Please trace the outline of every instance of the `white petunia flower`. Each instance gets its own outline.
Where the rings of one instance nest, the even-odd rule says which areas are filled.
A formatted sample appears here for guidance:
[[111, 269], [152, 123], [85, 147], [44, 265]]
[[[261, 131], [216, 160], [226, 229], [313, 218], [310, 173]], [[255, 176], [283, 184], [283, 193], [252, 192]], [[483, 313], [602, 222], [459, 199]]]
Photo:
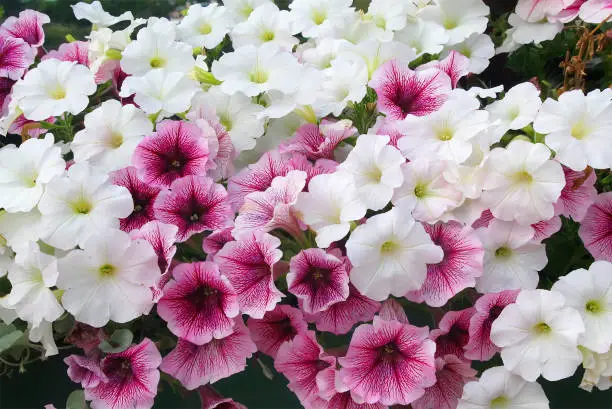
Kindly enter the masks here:
[[475, 231], [482, 242], [485, 250], [483, 275], [476, 279], [476, 288], [478, 292], [483, 293], [497, 292], [516, 289], [529, 290], [537, 288], [539, 277], [538, 272], [546, 266], [547, 260], [545, 244], [532, 242], [534, 231], [531, 226], [522, 226], [514, 223], [493, 219], [486, 228], [480, 228]]
[[549, 403], [542, 387], [536, 382], [528, 382], [518, 376], [511, 373], [503, 367], [495, 367], [487, 369], [483, 372], [478, 380], [466, 383], [463, 388], [463, 394], [457, 405], [457, 409], [549, 409]]
[[514, 304], [507, 305], [491, 326], [491, 339], [495, 345], [502, 348], [501, 355], [505, 368], [532, 383], [541, 375], [547, 380], [554, 381], [572, 376], [582, 359], [578, 346], [578, 338], [586, 329], [578, 311], [566, 305], [563, 295], [557, 292], [538, 289], [521, 291]]
[[602, 260], [593, 262], [588, 270], [582, 269], [577, 269], [562, 277], [553, 285], [552, 291], [557, 291], [564, 295], [567, 305], [576, 309], [580, 314], [585, 324], [585, 332], [579, 337], [579, 344], [597, 353], [605, 353], [609, 351], [612, 345], [612, 263]]
[[576, 171], [583, 170], [587, 165], [598, 169], [606, 169], [612, 167], [612, 143], [610, 143], [610, 135], [612, 131], [612, 88], [603, 90], [593, 90], [586, 95], [580, 90], [569, 91], [562, 94], [557, 101], [548, 98], [542, 106], [534, 122], [534, 130], [540, 133], [547, 134], [545, 140], [547, 145], [556, 152], [556, 160]]
[[24, 142], [18, 147], [14, 145], [6, 145], [0, 149], [0, 207], [11, 213], [18, 212], [27, 212], [33, 209], [38, 203], [43, 193], [45, 185], [57, 175], [63, 174], [66, 165], [62, 158], [60, 148], [54, 145], [54, 139], [52, 134], [47, 134], [44, 139], [30, 139]]
[[395, 33], [395, 40], [403, 43], [411, 47], [415, 52], [417, 57], [427, 53], [432, 55], [440, 53], [443, 49], [444, 44], [448, 42], [448, 36], [445, 32], [444, 28], [437, 24], [425, 21], [419, 18], [413, 23], [408, 25], [403, 29]]
[[204, 7], [200, 4], [194, 4], [189, 7], [187, 14], [180, 22], [177, 27], [178, 39], [188, 44], [192, 47], [203, 47], [207, 49], [213, 49], [222, 42], [225, 36], [230, 30], [232, 23], [232, 19], [230, 14], [226, 8], [215, 3], [211, 3]]
[[284, 50], [291, 51], [294, 46], [300, 42], [295, 36], [289, 20], [288, 11], [279, 9], [274, 3], [267, 3], [258, 7], [252, 12], [247, 21], [237, 25], [233, 29], [231, 33], [232, 43], [235, 48], [251, 44], [258, 46], [265, 43], [272, 43], [277, 45]]
[[[512, 27], [512, 28], [508, 30], [506, 41], [510, 41], [519, 44], [526, 44], [533, 43], [538, 44], [542, 42], [554, 39], [558, 33], [562, 31], [564, 25], [561, 21], [551, 22], [545, 19], [535, 22], [528, 22], [516, 14], [513, 13], [509, 16], [508, 21]], [[507, 42], [503, 43], [512, 51], [512, 44]]]
[[371, 20], [377, 28], [375, 36], [379, 40], [385, 42], [391, 41], [395, 31], [401, 30], [406, 26], [408, 14], [408, 5], [403, 2], [398, 2], [395, 0], [372, 0], [368, 6], [368, 10], [364, 17]]
[[361, 58], [365, 63], [368, 69], [368, 79], [371, 79], [375, 71], [383, 64], [395, 58], [399, 63], [407, 65], [416, 58], [416, 54], [410, 46], [398, 41], [381, 42], [377, 40], [372, 39], [361, 42], [357, 44], [345, 43], [340, 44], [341, 52], [337, 58]]
[[129, 26], [122, 30], [112, 31], [111, 29], [103, 27], [92, 31], [88, 37], [88, 56], [89, 68], [93, 73], [97, 73], [104, 62], [108, 61], [109, 57], [107, 54], [119, 51], [123, 51], [132, 40], [131, 37], [134, 30], [147, 22], [145, 19], [138, 18], [132, 21]]
[[61, 61], [57, 59], [51, 58], [41, 62], [33, 69], [27, 72], [24, 78], [13, 85], [12, 98], [16, 100], [18, 107], [22, 110], [25, 117], [34, 121], [44, 120], [52, 116], [59, 116], [66, 112], [76, 115], [85, 109], [89, 103], [88, 96], [95, 92], [96, 86], [93, 75], [87, 67], [71, 61]]
[[95, 327], [101, 327], [110, 320], [120, 323], [124, 323], [148, 313], [153, 304], [153, 299], [150, 287], [154, 286], [160, 274], [155, 252], [150, 244], [142, 239], [132, 241], [127, 233], [119, 230], [107, 230], [91, 237], [82, 245], [82, 249], [74, 250], [59, 261], [59, 270], [58, 287], [63, 290], [62, 305], [79, 321]]
[[435, 264], [441, 261], [444, 256], [442, 249], [433, 243], [421, 224], [415, 221], [406, 209], [395, 207], [388, 212], [376, 215], [368, 219], [366, 223], [357, 227], [351, 234], [346, 244], [347, 255], [353, 266], [350, 277], [351, 282], [363, 294], [372, 299], [381, 301], [386, 299], [390, 294], [400, 297], [404, 296], [407, 292], [419, 289], [424, 283], [427, 273], [427, 264]]
[[352, 0], [294, 0], [289, 4], [290, 14], [294, 32], [301, 32], [304, 37], [311, 38], [331, 37], [340, 29], [345, 26], [345, 19], [355, 13], [351, 7]]
[[338, 241], [345, 237], [350, 229], [350, 222], [363, 218], [366, 213], [366, 209], [358, 196], [354, 178], [349, 174], [342, 172], [318, 175], [311, 179], [308, 186], [308, 192], [301, 192], [294, 207], [300, 216], [301, 220], [317, 233], [316, 240], [318, 248], [327, 248], [333, 242]]
[[498, 86], [489, 88], [485, 88], [474, 86], [466, 90], [469, 93], [480, 98], [490, 98], [494, 99], [497, 98], [497, 94], [504, 91], [504, 85], [500, 85]]
[[96, 0], [90, 3], [80, 2], [74, 5], [71, 5], [75, 18], [79, 20], [83, 19], [87, 20], [97, 27], [108, 27], [122, 21], [129, 21], [133, 20], [133, 14], [129, 11], [123, 13], [119, 16], [114, 16], [104, 10], [100, 2]]
[[368, 70], [365, 62], [359, 58], [345, 58], [337, 58], [331, 62], [331, 67], [325, 71], [325, 77], [314, 108], [318, 116], [324, 116], [330, 113], [339, 116], [349, 103], [361, 101], [365, 96], [367, 92]]
[[583, 366], [585, 370], [583, 378], [579, 387], [589, 392], [591, 392], [594, 386], [602, 391], [610, 389], [612, 386], [612, 349], [602, 354], [595, 353], [585, 348], [580, 348], [583, 356]]
[[473, 34], [485, 33], [488, 21], [489, 9], [482, 0], [437, 0], [435, 5], [430, 5], [426, 7], [421, 11], [420, 16], [423, 20], [433, 22], [443, 27], [446, 33], [449, 37], [448, 45], [458, 44]]
[[130, 192], [124, 187], [111, 184], [108, 180], [108, 176], [98, 170], [94, 169], [87, 164], [82, 163], [72, 165], [64, 176], [59, 176], [53, 179], [48, 185], [39, 204], [39, 209], [43, 216], [43, 231], [42, 236], [45, 242], [64, 251], [70, 249], [76, 245], [81, 245], [92, 236], [97, 236], [102, 228], [119, 228], [119, 218], [124, 218], [130, 215], [134, 206]]
[[531, 82], [524, 82], [513, 87], [507, 91], [503, 98], [494, 102], [485, 108], [490, 114], [490, 121], [495, 124], [494, 131], [495, 142], [499, 141], [504, 134], [509, 130], [518, 130], [523, 128], [530, 124], [535, 119], [542, 104], [540, 97], [540, 92]]
[[84, 129], [77, 132], [71, 145], [71, 149], [74, 154], [74, 159], [76, 163], [88, 161], [106, 171], [113, 171], [130, 165], [133, 152], [144, 136], [150, 134], [153, 130], [152, 123], [143, 111], [130, 104], [122, 105], [118, 100], [108, 100], [84, 117]]
[[473, 34], [459, 44], [454, 45], [440, 57], [445, 57], [451, 49], [455, 50], [467, 57], [470, 61], [468, 70], [470, 73], [479, 74], [483, 72], [489, 65], [489, 61], [495, 54], [495, 46], [489, 35], [483, 34]]
[[502, 220], [510, 221], [514, 220], [521, 224], [526, 225], [549, 219], [554, 215], [553, 205], [558, 199], [565, 184], [565, 178], [561, 165], [557, 162], [550, 159], [550, 151], [544, 144], [535, 144], [522, 140], [514, 140], [505, 148], [496, 148], [491, 151], [487, 159], [487, 173], [484, 184], [484, 191], [482, 197], [483, 203], [488, 206], [495, 217]]
[[51, 322], [42, 320], [44, 321], [41, 324], [37, 326], [28, 325], [28, 336], [29, 340], [36, 343], [40, 342], [43, 346], [45, 358], [46, 357], [57, 355], [59, 352], [55, 342], [54, 335], [53, 327]]
[[366, 134], [358, 137], [355, 145], [344, 162], [338, 166], [338, 170], [353, 175], [360, 199], [368, 209], [381, 210], [389, 203], [393, 195], [394, 189], [399, 187], [403, 181], [403, 176], [401, 166], [406, 160], [397, 149], [392, 146], [388, 145], [389, 137], [385, 135], [376, 135]]
[[24, 247], [30, 242], [36, 242], [41, 238], [43, 224], [42, 221], [42, 216], [37, 207], [28, 212], [23, 212], [9, 213], [5, 211], [0, 211], [0, 235], [5, 239], [7, 244], [13, 248]]
[[297, 51], [296, 52], [303, 63], [310, 65], [320, 70], [324, 70], [331, 67], [331, 62], [342, 52], [349, 48], [353, 47], [354, 45], [344, 39], [328, 38], [324, 38], [315, 42], [312, 40], [297, 47]]

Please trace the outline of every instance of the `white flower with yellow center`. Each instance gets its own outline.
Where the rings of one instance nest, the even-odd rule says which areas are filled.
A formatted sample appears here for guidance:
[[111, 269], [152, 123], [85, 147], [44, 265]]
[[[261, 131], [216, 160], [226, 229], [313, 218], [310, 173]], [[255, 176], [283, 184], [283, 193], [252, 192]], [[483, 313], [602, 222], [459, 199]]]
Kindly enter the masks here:
[[542, 104], [540, 97], [540, 92], [531, 82], [525, 82], [515, 86], [508, 90], [502, 99], [497, 100], [485, 108], [490, 114], [490, 121], [495, 124], [493, 134], [495, 139], [490, 142], [498, 142], [509, 129], [518, 130], [523, 128], [533, 122]]
[[177, 27], [178, 39], [187, 43], [193, 47], [203, 47], [207, 49], [213, 49], [222, 42], [224, 37], [230, 30], [232, 24], [232, 20], [230, 14], [226, 8], [218, 5], [217, 3], [211, 3], [204, 7], [200, 4], [194, 4], [189, 7], [187, 14], [181, 21]]
[[250, 15], [247, 21], [237, 25], [233, 29], [231, 33], [232, 43], [235, 48], [250, 44], [259, 45], [266, 43], [272, 43], [276, 44], [282, 49], [290, 51], [300, 41], [295, 37], [289, 20], [288, 11], [279, 9], [274, 3], [267, 3], [256, 8]]

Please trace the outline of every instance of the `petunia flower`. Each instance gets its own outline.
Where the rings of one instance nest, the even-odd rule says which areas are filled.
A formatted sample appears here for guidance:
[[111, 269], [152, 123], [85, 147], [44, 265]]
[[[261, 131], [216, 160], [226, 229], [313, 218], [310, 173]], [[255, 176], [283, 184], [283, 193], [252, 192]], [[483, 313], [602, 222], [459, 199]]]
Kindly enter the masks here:
[[567, 217], [571, 217], [574, 221], [582, 222], [587, 211], [591, 205], [595, 202], [597, 195], [597, 191], [595, 187], [596, 175], [594, 171], [590, 170], [580, 171], [576, 172], [565, 166], [563, 168], [566, 183], [557, 202], [554, 205], [556, 215], [562, 215]]
[[206, 254], [208, 260], [212, 260], [215, 255], [223, 248], [226, 243], [236, 240], [235, 239], [232, 234], [233, 227], [226, 227], [221, 229], [214, 231], [206, 236], [202, 241], [202, 249]]
[[533, 232], [532, 241], [539, 242], [545, 239], [550, 237], [554, 234], [561, 230], [562, 226], [562, 219], [558, 216], [553, 216], [551, 219], [545, 220], [535, 223], [531, 225]]
[[451, 45], [459, 43], [474, 33], [482, 33], [486, 30], [489, 11], [489, 7], [481, 0], [438, 0], [436, 5], [429, 5], [420, 12], [419, 16], [425, 20], [433, 22], [443, 27], [449, 39], [447, 44]]
[[[461, 42], [452, 46], [452, 49], [455, 50], [464, 56], [468, 58], [467, 71], [473, 74], [481, 74], [489, 65], [491, 60], [495, 54], [495, 46], [489, 35], [480, 33], [474, 33]], [[450, 51], [446, 50], [442, 55], [443, 56]]]
[[235, 25], [231, 33], [232, 44], [237, 48], [248, 44], [259, 45], [266, 43], [273, 43], [286, 50], [292, 50], [295, 45], [300, 41], [292, 35], [295, 33], [288, 11], [279, 9], [274, 3], [270, 2], [261, 5], [254, 9], [245, 22]]
[[609, 228], [612, 224], [612, 192], [607, 192], [598, 195], [593, 204], [588, 209], [581, 223], [578, 233], [590, 254], [597, 260], [603, 260], [612, 261], [612, 229]]
[[272, 357], [276, 358], [279, 349], [285, 342], [293, 340], [297, 336], [306, 332], [308, 328], [307, 324], [302, 313], [299, 309], [286, 305], [277, 305], [275, 309], [267, 312], [261, 319], [249, 318], [247, 322], [247, 326], [250, 332], [251, 336], [259, 351]]
[[232, 21], [228, 11], [225, 7], [219, 6], [215, 3], [211, 3], [204, 7], [199, 4], [193, 4], [187, 9], [187, 13], [177, 26], [178, 39], [187, 43], [193, 48], [200, 47], [208, 49], [213, 49], [222, 42], [225, 36], [230, 30], [232, 26]]
[[281, 145], [280, 152], [298, 152], [304, 154], [308, 159], [313, 160], [322, 158], [329, 159], [333, 159], [336, 146], [342, 141], [352, 136], [356, 133], [356, 129], [352, 126], [352, 122], [348, 120], [342, 120], [335, 122], [324, 120], [319, 125], [308, 123], [301, 126], [297, 129], [294, 138]]
[[230, 398], [226, 398], [222, 396], [211, 387], [209, 386], [203, 386], [198, 388], [198, 392], [200, 400], [202, 405], [201, 409], [247, 409], [245, 406], [237, 402]]
[[120, 219], [120, 229], [128, 232], [140, 228], [150, 221], [154, 220], [154, 202], [162, 188], [148, 184], [138, 178], [136, 168], [131, 166], [116, 171], [110, 174], [110, 179], [114, 185], [126, 187], [132, 197], [134, 207], [132, 213], [127, 217]]
[[612, 10], [612, 3], [608, 0], [591, 0], [581, 5], [579, 12], [580, 19], [587, 23], [593, 23], [598, 24], [605, 20], [610, 14]]
[[436, 349], [435, 354], [436, 358], [448, 355], [454, 355], [460, 358], [464, 359], [464, 348], [467, 344], [469, 340], [469, 327], [471, 318], [476, 310], [472, 307], [458, 311], [450, 311], [445, 314], [438, 324], [438, 328], [431, 331], [430, 337], [436, 344]]
[[71, 5], [75, 18], [79, 20], [84, 19], [88, 21], [93, 25], [99, 27], [108, 27], [123, 21], [134, 19], [132, 13], [129, 11], [123, 13], [119, 16], [114, 16], [104, 10], [99, 0], [97, 0], [90, 3], [80, 2], [74, 5]]
[[417, 67], [417, 71], [429, 68], [436, 68], [446, 73], [451, 80], [451, 84], [453, 89], [457, 88], [457, 85], [460, 79], [466, 76], [469, 72], [470, 61], [468, 57], [454, 50], [450, 50], [446, 56], [446, 57], [440, 60], [435, 60]]
[[573, 0], [519, 0], [516, 6], [515, 11], [520, 17], [530, 22], [536, 22], [545, 19], [549, 16], [554, 16], [561, 12], [566, 7], [572, 4]]
[[71, 355], [63, 359], [68, 367], [67, 372], [68, 376], [73, 382], [81, 384], [83, 388], [94, 388], [102, 382], [109, 382], [108, 378], [102, 370], [99, 357], [94, 354], [91, 356]]
[[7, 35], [24, 40], [26, 43], [35, 48], [43, 45], [45, 39], [45, 35], [43, 25], [50, 22], [49, 16], [34, 10], [27, 9], [20, 12], [18, 17], [10, 16], [5, 20], [0, 28], [0, 34]]
[[495, 124], [494, 129], [495, 143], [509, 130], [519, 130], [525, 127], [534, 121], [542, 104], [540, 97], [540, 91], [530, 82], [523, 82], [509, 89], [506, 93], [503, 98], [495, 101], [486, 107], [490, 115], [490, 121]]
[[338, 29], [344, 26], [346, 18], [351, 15], [353, 11], [350, 7], [352, 3], [350, 0], [333, 0], [329, 1], [323, 0], [295, 0], [289, 6], [291, 19], [295, 32], [301, 32], [303, 36], [310, 38], [319, 38], [330, 37]]
[[75, 42], [63, 43], [55, 50], [51, 50], [40, 59], [43, 61], [52, 58], [62, 61], [72, 61], [85, 66], [89, 66], [88, 48], [89, 44], [84, 41], [73, 41]]
[[0, 77], [12, 80], [19, 80], [34, 61], [35, 54], [35, 50], [28, 45], [23, 39], [12, 37], [0, 31]]

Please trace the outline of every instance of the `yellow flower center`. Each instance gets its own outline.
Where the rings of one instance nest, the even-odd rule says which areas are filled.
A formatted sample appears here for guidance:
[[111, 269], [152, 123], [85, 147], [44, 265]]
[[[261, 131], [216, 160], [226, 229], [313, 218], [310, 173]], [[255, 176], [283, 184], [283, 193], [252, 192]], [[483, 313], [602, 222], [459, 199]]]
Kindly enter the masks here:
[[207, 35], [211, 33], [212, 31], [212, 25], [206, 22], [207, 23], [204, 23], [198, 27], [198, 32], [203, 35]]
[[512, 252], [513, 251], [509, 248], [504, 246], [502, 246], [495, 251], [495, 256], [501, 258], [507, 258], [511, 256]]
[[317, 25], [320, 25], [326, 20], [327, 16], [326, 12], [322, 10], [313, 10], [312, 13], [312, 18], [313, 22]]
[[552, 330], [552, 329], [548, 324], [544, 322], [540, 322], [533, 327], [534, 332], [538, 335], [545, 335], [549, 334]]
[[503, 409], [507, 408], [510, 402], [508, 398], [502, 395], [495, 398], [495, 399], [491, 400], [490, 405], [491, 409]]
[[150, 63], [151, 68], [160, 68], [165, 66], [166, 62], [166, 60], [160, 57], [156, 56], [156, 57], [151, 58]]
[[98, 270], [99, 273], [101, 277], [107, 277], [111, 276], [115, 273], [116, 269], [113, 265], [109, 264], [105, 264], [101, 266], [100, 266]]
[[83, 198], [81, 198], [76, 201], [70, 204], [74, 212], [80, 214], [87, 214], [91, 211], [92, 207], [90, 203], [86, 200]]
[[529, 184], [533, 182], [533, 178], [531, 174], [526, 171], [518, 171], [520, 172], [516, 172], [513, 176], [514, 182], [518, 184]]
[[267, 82], [268, 78], [268, 74], [264, 71], [258, 68], [255, 71], [250, 74], [250, 79], [253, 83], [260, 84]]
[[398, 243], [392, 240], [387, 240], [381, 245], [380, 252], [383, 254], [389, 254], [394, 252], [400, 247]]
[[427, 187], [425, 184], [421, 183], [420, 183], [415, 186], [414, 191], [415, 196], [420, 199], [425, 197], [427, 193]]
[[113, 132], [111, 135], [109, 143], [113, 148], [119, 148], [123, 143], [124, 139], [122, 134], [117, 132]]
[[273, 31], [267, 30], [263, 32], [261, 36], [262, 41], [266, 42], [274, 40], [275, 36], [275, 34]]
[[65, 98], [66, 96], [66, 92], [64, 88], [58, 85], [49, 93], [49, 95], [52, 99], [56, 100], [60, 100]]
[[585, 308], [589, 313], [594, 314], [598, 314], [602, 312], [604, 308], [603, 307], [602, 303], [598, 300], [591, 300], [586, 303]]
[[584, 120], [580, 120], [572, 126], [571, 133], [572, 136], [577, 139], [580, 140], [584, 139], [590, 132], [590, 130], [588, 126], [585, 122]]

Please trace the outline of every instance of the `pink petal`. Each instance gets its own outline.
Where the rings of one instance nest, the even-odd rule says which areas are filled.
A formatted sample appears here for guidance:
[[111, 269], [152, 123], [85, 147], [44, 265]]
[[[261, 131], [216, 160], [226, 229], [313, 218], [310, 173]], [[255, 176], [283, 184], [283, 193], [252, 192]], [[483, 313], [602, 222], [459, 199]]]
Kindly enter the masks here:
[[204, 386], [197, 389], [200, 397], [201, 405], [201, 409], [248, 409], [243, 405], [234, 401], [230, 398], [224, 398], [210, 386]]
[[446, 73], [451, 80], [452, 87], [456, 89], [458, 81], [469, 73], [470, 59], [467, 57], [454, 50], [451, 50], [448, 56], [444, 59], [440, 61], [433, 61], [430, 63], [420, 66], [418, 70], [429, 68], [436, 68]]
[[68, 366], [68, 376], [73, 382], [80, 383], [85, 388], [94, 388], [101, 382], [108, 382], [108, 378], [103, 372], [101, 367], [99, 358], [95, 356], [90, 357], [75, 355], [71, 355], [63, 359]]
[[612, 192], [606, 192], [597, 196], [593, 205], [587, 211], [579, 229], [579, 235], [590, 253], [596, 260], [603, 260], [612, 261]]
[[343, 140], [355, 135], [356, 131], [351, 122], [346, 120], [334, 122], [324, 119], [320, 125], [308, 123], [303, 125], [298, 128], [293, 139], [281, 145], [280, 150], [282, 153], [289, 152], [295, 152], [303, 154], [310, 160], [314, 160], [322, 158], [329, 159], [333, 159], [336, 146]]
[[565, 177], [566, 183], [557, 202], [555, 204], [555, 214], [573, 218], [576, 221], [582, 221], [588, 209], [594, 202], [597, 195], [597, 191], [595, 187], [596, 175], [592, 168], [588, 173], [585, 171], [574, 171], [564, 166], [563, 169]]
[[262, 319], [249, 318], [247, 325], [251, 333], [251, 337], [257, 346], [258, 350], [263, 353], [275, 358], [279, 349], [285, 342], [290, 341], [298, 335], [307, 332], [307, 324], [300, 310], [288, 305], [277, 305], [275, 309], [267, 312]]
[[203, 239], [202, 244], [203, 251], [207, 254], [207, 259], [213, 260], [212, 259], [224, 245], [229, 242], [235, 240], [231, 233], [234, 227], [227, 227], [222, 229], [214, 231]]
[[455, 355], [460, 358], [464, 358], [464, 348], [467, 344], [469, 340], [469, 332], [470, 320], [476, 311], [475, 308], [471, 307], [460, 311], [450, 311], [446, 313], [438, 324], [438, 329], [431, 330], [430, 338], [436, 342], [436, 348], [435, 357], [443, 357], [446, 355]]
[[474, 223], [470, 226], [474, 229], [477, 229], [483, 227], [488, 227], [489, 223], [495, 218], [491, 212], [488, 209], [483, 211], [480, 217], [480, 218], [473, 222]]
[[8, 17], [4, 22], [0, 28], [0, 34], [8, 34], [13, 37], [22, 39], [28, 44], [33, 47], [40, 47], [44, 42], [45, 37], [43, 27], [43, 25], [50, 22], [48, 15], [30, 9], [19, 12], [19, 17]]
[[539, 242], [551, 236], [560, 230], [562, 226], [562, 222], [560, 216], [553, 216], [551, 219], [539, 222], [531, 225], [534, 230], [534, 234], [532, 238], [533, 241]]
[[388, 321], [395, 320], [401, 323], [409, 324], [409, 322], [405, 312], [402, 306], [395, 299], [390, 298], [383, 302], [378, 315], [382, 319]]
[[116, 171], [111, 174], [111, 182], [116, 185], [123, 186], [127, 188], [132, 196], [134, 204], [134, 210], [128, 217], [120, 220], [120, 228], [127, 232], [140, 228], [148, 222], [154, 220], [154, 203], [161, 189], [158, 187], [144, 182], [137, 177], [137, 169], [133, 167], [127, 167]]
[[[12, 134], [28, 136], [32, 138], [37, 138], [42, 135], [48, 132], [48, 130], [42, 127], [39, 122], [27, 119], [23, 114], [15, 119], [11, 124], [8, 129], [8, 133]], [[55, 123], [56, 119], [55, 117], [50, 117], [44, 120], [47, 122]]]
[[35, 51], [25, 41], [20, 38], [14, 38], [0, 31], [0, 76], [12, 80], [17, 80], [21, 78], [27, 70], [29, 66], [33, 64], [35, 56]]
[[58, 50], [51, 50], [40, 59], [44, 60], [52, 58], [62, 61], [73, 61], [86, 66], [89, 66], [88, 55], [89, 51], [87, 42], [79, 41], [75, 41], [70, 43], [64, 43], [59, 46]]

